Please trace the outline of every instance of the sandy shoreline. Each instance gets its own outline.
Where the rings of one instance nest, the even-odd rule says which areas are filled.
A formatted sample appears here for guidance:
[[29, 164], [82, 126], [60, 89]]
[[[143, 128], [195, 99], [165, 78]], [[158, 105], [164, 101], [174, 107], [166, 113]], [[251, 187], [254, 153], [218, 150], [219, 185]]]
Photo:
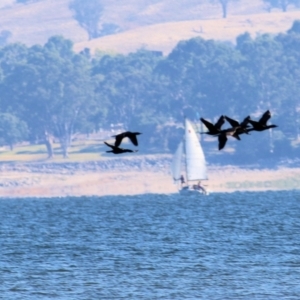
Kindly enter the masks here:
[[[173, 183], [171, 176], [168, 170], [155, 171], [151, 170], [122, 171], [114, 170], [110, 170], [98, 172], [82, 170], [66, 174], [55, 174], [40, 172], [35, 172], [5, 171], [0, 174], [0, 197], [54, 197], [77, 196], [94, 196], [117, 195], [133, 195], [149, 193], [168, 194], [177, 193], [176, 187]], [[300, 189], [300, 168], [280, 168], [276, 170], [264, 169], [246, 169], [229, 166], [225, 167], [218, 167], [212, 168], [209, 172], [209, 180], [204, 183], [210, 192], [258, 191], [275, 190], [283, 190]]]

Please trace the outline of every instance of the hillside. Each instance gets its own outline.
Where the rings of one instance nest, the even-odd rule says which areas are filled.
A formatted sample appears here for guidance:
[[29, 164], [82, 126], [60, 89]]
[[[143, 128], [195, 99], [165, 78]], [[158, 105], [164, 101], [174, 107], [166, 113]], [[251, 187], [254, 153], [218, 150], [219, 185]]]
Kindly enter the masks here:
[[62, 0], [58, 1], [48, 0], [43, 0], [43, 1], [31, 3], [27, 5], [21, 4], [14, 4], [12, 3], [5, 6], [0, 9], [0, 31], [5, 30], [10, 31], [12, 35], [8, 42], [22, 42], [29, 46], [35, 44], [44, 44], [48, 39], [51, 36], [60, 34], [67, 38], [71, 39], [75, 42], [83, 41], [87, 39], [87, 34], [77, 23], [72, 17], [72, 13], [68, 8], [68, 4], [69, 0]]
[[45, 43], [50, 36], [58, 34], [75, 41], [77, 51], [87, 46], [94, 50], [98, 47], [100, 50], [126, 53], [142, 47], [149, 49], [160, 50], [168, 53], [180, 39], [187, 39], [198, 35], [209, 38], [234, 41], [235, 37], [246, 30], [254, 34], [261, 32], [276, 32], [283, 31], [289, 28], [295, 19], [300, 19], [300, 11], [296, 11], [294, 7], [289, 7], [287, 14], [277, 10], [267, 13], [262, 0], [231, 2], [228, 7], [228, 19], [221, 19], [221, 8], [218, 3], [214, 4], [208, 1], [190, 0], [181, 1], [163, 0], [128, 0], [120, 2], [119, 0], [103, 0], [104, 12], [100, 23], [111, 23], [120, 27], [121, 33], [88, 41], [88, 35], [73, 18], [72, 13], [68, 7], [71, 0], [42, 0], [26, 4], [18, 4], [13, 0], [1, 0], [0, 9], [0, 31], [7, 30], [12, 32], [8, 42], [21, 42], [29, 45]]
[[140, 48], [151, 50], [156, 50], [163, 51], [166, 55], [173, 49], [180, 40], [184, 40], [199, 36], [205, 39], [213, 39], [234, 42], [237, 36], [247, 31], [254, 37], [258, 34], [269, 33], [278, 33], [288, 30], [292, 26], [294, 19], [300, 19], [300, 11], [294, 11], [285, 13], [279, 12], [259, 14], [230, 16], [226, 19], [197, 20], [157, 24], [145, 27], [138, 28], [114, 35], [103, 37], [86, 42], [77, 43], [74, 48], [79, 51], [86, 47], [91, 49], [94, 53], [96, 49], [107, 52], [119, 52], [124, 53], [133, 52]]

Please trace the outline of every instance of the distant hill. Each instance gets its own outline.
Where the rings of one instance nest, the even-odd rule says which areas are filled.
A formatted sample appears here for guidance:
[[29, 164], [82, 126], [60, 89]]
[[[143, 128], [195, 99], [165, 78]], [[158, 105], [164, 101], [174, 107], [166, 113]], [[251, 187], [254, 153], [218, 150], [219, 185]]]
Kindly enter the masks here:
[[176, 45], [179, 40], [186, 39], [199, 35], [208, 38], [234, 41], [238, 34], [248, 31], [254, 34], [266, 32], [276, 33], [290, 28], [295, 19], [300, 19], [300, 11], [293, 10], [283, 13], [277, 10], [267, 14], [262, 0], [240, 1], [230, 3], [228, 10], [228, 19], [222, 19], [221, 7], [217, 3], [212, 5], [209, 1], [189, 0], [183, 0], [179, 1], [169, 0], [103, 0], [104, 13], [100, 23], [111, 23], [119, 26], [122, 32], [117, 34], [106, 36], [90, 41], [87, 34], [73, 18], [72, 13], [68, 7], [71, 0], [41, 0], [25, 4], [18, 4], [13, 0], [1, 0], [0, 7], [0, 32], [4, 30], [10, 31], [11, 36], [7, 42], [21, 42], [28, 45], [39, 44], [44, 44], [50, 36], [59, 34], [74, 41], [75, 49], [79, 50], [88, 47], [94, 50], [128, 53], [142, 47], [148, 49], [158, 50], [168, 53]]
[[217, 19], [189, 21], [166, 23], [152, 25], [131, 30], [125, 32], [88, 41], [77, 43], [75, 46], [75, 50], [79, 51], [86, 47], [91, 49], [92, 53], [96, 50], [115, 53], [119, 52], [124, 53], [133, 52], [140, 48], [151, 50], [158, 50], [168, 54], [176, 45], [179, 41], [189, 39], [193, 37], [200, 36], [206, 39], [211, 39], [234, 42], [237, 36], [247, 31], [254, 37], [258, 34], [269, 33], [277, 33], [286, 31], [291, 27], [295, 19], [300, 19], [300, 11], [283, 13], [281, 12], [236, 16], [231, 16], [226, 19]]
[[24, 4], [12, 4], [0, 9], [0, 30], [7, 30], [11, 32], [12, 36], [8, 42], [21, 42], [28, 45], [39, 44], [44, 44], [50, 36], [60, 34], [76, 42], [83, 41], [88, 37], [84, 30], [80, 28], [76, 21], [72, 17], [72, 13], [68, 8], [68, 4], [69, 0], [43, 0], [45, 1], [34, 2], [26, 5]]

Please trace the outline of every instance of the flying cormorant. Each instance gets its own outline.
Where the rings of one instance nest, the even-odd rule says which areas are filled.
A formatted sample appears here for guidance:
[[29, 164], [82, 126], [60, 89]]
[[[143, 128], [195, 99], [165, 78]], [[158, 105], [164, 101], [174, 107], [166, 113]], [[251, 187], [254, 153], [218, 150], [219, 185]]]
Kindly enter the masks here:
[[237, 121], [226, 116], [225, 117], [225, 118], [230, 124], [233, 128], [236, 128], [236, 134], [240, 134], [244, 133], [248, 134], [249, 131], [254, 130], [249, 128], [250, 126], [248, 125], [250, 118], [250, 116], [248, 116], [240, 123]]
[[137, 134], [138, 135], [142, 134], [139, 132], [133, 132], [128, 131], [112, 136], [116, 138], [115, 143], [115, 147], [118, 147], [121, 143], [123, 139], [123, 138], [128, 137], [132, 143], [136, 146], [138, 146]]
[[239, 133], [241, 126], [237, 121], [230, 119], [230, 121], [233, 121], [232, 128], [221, 130], [221, 128], [225, 121], [225, 116], [221, 115], [217, 122], [213, 124], [206, 120], [202, 118], [200, 118], [200, 119], [208, 129], [208, 132], [201, 132], [211, 135], [218, 136], [219, 145], [218, 146], [219, 150], [223, 149], [226, 144], [227, 140], [227, 136], [231, 136], [239, 140], [240, 140]]
[[225, 129], [227, 130], [222, 130], [218, 136], [218, 142], [219, 140], [218, 149], [220, 150], [224, 148], [226, 144], [227, 140], [227, 136], [231, 136], [239, 140], [240, 140], [240, 138], [238, 132], [237, 133], [238, 127], [232, 127], [234, 128]]
[[109, 153], [120, 154], [128, 152], [137, 152], [138, 150], [125, 149], [117, 147], [113, 145], [111, 145], [106, 142], [103, 143], [105, 144], [111, 148], [113, 150], [107, 151], [105, 152]]
[[202, 118], [200, 118], [200, 119], [205, 126], [207, 127], [208, 131], [209, 132], [201, 132], [201, 134], [206, 133], [204, 134], [212, 135], [216, 135], [220, 134], [222, 125], [223, 125], [225, 121], [225, 118], [222, 114], [215, 124], [213, 124], [206, 120]]
[[254, 121], [250, 119], [248, 121], [251, 125], [252, 123], [253, 129], [251, 130], [260, 131], [266, 130], [268, 129], [278, 127], [277, 125], [267, 125], [267, 121], [271, 118], [271, 114], [269, 110], [267, 110], [262, 116], [259, 120], [260, 121]]

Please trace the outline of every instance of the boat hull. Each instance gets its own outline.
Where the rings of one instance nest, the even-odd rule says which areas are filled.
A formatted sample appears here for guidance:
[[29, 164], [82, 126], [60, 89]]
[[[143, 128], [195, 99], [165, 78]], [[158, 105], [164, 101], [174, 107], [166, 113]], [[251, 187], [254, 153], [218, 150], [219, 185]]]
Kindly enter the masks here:
[[184, 187], [180, 189], [179, 192], [182, 195], [191, 195], [196, 194], [205, 195], [209, 195], [209, 192], [203, 188], [204, 189], [195, 189], [192, 187]]

